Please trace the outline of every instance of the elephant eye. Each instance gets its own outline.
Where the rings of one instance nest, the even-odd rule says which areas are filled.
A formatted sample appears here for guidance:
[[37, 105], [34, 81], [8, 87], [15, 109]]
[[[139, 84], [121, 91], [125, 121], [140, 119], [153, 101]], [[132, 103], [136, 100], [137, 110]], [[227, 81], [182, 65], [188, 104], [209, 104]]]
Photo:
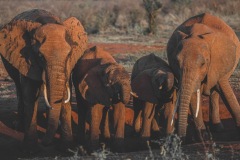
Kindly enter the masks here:
[[202, 62], [201, 65], [202, 68], [205, 64], [205, 62]]

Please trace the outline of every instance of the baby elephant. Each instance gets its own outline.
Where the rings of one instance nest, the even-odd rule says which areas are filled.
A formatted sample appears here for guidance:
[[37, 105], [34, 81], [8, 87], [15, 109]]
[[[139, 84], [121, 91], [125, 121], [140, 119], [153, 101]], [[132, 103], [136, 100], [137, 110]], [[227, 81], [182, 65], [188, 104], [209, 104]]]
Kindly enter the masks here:
[[[138, 59], [134, 65], [132, 72], [131, 81], [131, 85], [133, 93], [134, 118], [134, 122], [135, 131], [138, 132], [140, 131], [140, 128], [142, 128], [140, 133], [141, 137], [148, 139], [151, 134], [151, 127], [155, 131], [159, 131], [159, 127], [156, 119], [159, 109], [164, 109], [164, 116], [166, 124], [165, 123], [166, 134], [169, 134], [173, 132], [172, 117], [176, 98], [174, 86], [174, 76], [171, 70], [166, 62], [153, 54], [149, 54]], [[140, 125], [140, 117], [142, 114], [142, 127]]]
[[77, 63], [73, 71], [72, 79], [75, 87], [78, 110], [78, 119], [79, 131], [78, 135], [80, 144], [84, 144], [85, 138], [85, 124], [87, 117], [88, 110], [90, 114], [90, 150], [98, 148], [99, 142], [99, 138], [100, 134], [106, 138], [110, 138], [110, 132], [108, 124], [108, 110], [111, 105], [113, 108], [113, 124], [114, 142], [114, 146], [121, 146], [123, 142], [124, 136], [125, 114], [125, 104], [129, 103], [131, 89], [130, 82], [130, 77], [127, 71], [121, 65], [117, 63], [111, 55], [107, 52], [98, 47], [95, 46], [85, 51], [82, 57]]

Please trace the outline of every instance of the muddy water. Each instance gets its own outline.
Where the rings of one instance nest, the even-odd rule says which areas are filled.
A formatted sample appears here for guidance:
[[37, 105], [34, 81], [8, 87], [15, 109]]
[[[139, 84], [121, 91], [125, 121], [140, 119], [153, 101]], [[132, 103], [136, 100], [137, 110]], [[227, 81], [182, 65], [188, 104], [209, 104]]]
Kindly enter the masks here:
[[[71, 156], [63, 156], [45, 157], [41, 157], [29, 158], [32, 159], [48, 160], [52, 159], [63, 160], [67, 159], [72, 160], [89, 160], [94, 159], [105, 160], [103, 159], [112, 160], [122, 159], [125, 160], [157, 160], [155, 159], [164, 160], [219, 160], [224, 160], [226, 159], [231, 160], [235, 160], [240, 159], [240, 142], [230, 142], [224, 143], [218, 142], [216, 143], [208, 143], [204, 146], [201, 144], [196, 144], [188, 145], [181, 147], [181, 152], [178, 151], [180, 150], [170, 150], [173, 152], [163, 152], [162, 146], [159, 146], [159, 149], [152, 149], [141, 151], [136, 152], [120, 153], [113, 153], [107, 150], [108, 149], [95, 151], [91, 156], [81, 156], [77, 154], [79, 153], [73, 151], [73, 155]], [[26, 158], [18, 158], [21, 159], [28, 159]]]

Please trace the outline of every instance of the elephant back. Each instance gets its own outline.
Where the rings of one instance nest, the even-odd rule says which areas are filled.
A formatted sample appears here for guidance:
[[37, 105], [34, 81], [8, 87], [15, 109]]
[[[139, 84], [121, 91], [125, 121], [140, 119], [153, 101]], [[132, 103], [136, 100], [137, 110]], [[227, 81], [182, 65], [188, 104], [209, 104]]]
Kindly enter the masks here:
[[168, 64], [164, 60], [152, 53], [148, 55], [142, 57], [137, 60], [133, 67], [131, 76], [131, 80], [135, 78], [137, 75], [145, 70], [157, 68], [167, 68], [165, 69], [169, 68]]
[[182, 35], [178, 32], [180, 31], [186, 34], [186, 35], [190, 35], [192, 30], [191, 30], [194, 25], [194, 24], [199, 23], [203, 24], [209, 27], [214, 30], [214, 31], [223, 33], [230, 37], [237, 46], [239, 43], [238, 37], [236, 35], [232, 28], [225, 23], [224, 21], [219, 18], [208, 13], [204, 13], [190, 18], [184, 22], [178, 27], [175, 30], [169, 40], [167, 46], [167, 54], [173, 54], [174, 50], [178, 43], [182, 40]]
[[[172, 68], [174, 72], [176, 72], [175, 65], [176, 67], [177, 48], [178, 44], [184, 39], [189, 36], [190, 36], [195, 33], [194, 27], [196, 27], [196, 24], [201, 24], [203, 27], [204, 25], [207, 27], [213, 32], [220, 33], [225, 35], [237, 46], [239, 46], [239, 42], [238, 38], [232, 28], [225, 23], [224, 21], [219, 18], [208, 13], [204, 13], [190, 18], [177, 27], [171, 36], [167, 44], [167, 55], [169, 64]], [[240, 55], [240, 51], [238, 49], [236, 59], [238, 60]], [[207, 33], [200, 33], [204, 31], [198, 30], [199, 34], [209, 34]], [[176, 77], [178, 73], [175, 73]], [[184, 33], [184, 37], [183, 35], [182, 33]]]
[[26, 11], [18, 15], [11, 20], [13, 21], [20, 20], [24, 20], [29, 21], [41, 23], [41, 24], [52, 23], [60, 24], [60, 19], [58, 17], [47, 11], [39, 9], [34, 9], [32, 10]]

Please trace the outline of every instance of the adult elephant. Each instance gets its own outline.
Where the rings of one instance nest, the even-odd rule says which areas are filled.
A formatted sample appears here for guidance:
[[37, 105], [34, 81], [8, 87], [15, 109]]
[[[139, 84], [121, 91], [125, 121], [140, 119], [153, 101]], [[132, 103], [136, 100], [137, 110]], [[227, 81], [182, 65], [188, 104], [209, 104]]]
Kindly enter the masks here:
[[37, 125], [36, 120], [36, 114], [37, 110], [39, 93], [43, 85], [46, 103], [49, 108], [46, 134], [42, 142], [45, 146], [51, 144], [53, 138], [58, 127], [59, 119], [61, 120], [61, 138], [62, 142], [68, 142], [72, 140], [71, 120], [70, 91], [68, 85], [71, 72], [77, 61], [82, 55], [87, 46], [87, 37], [83, 27], [77, 18], [71, 17], [61, 23], [59, 18], [44, 10], [34, 9], [20, 14], [14, 18], [7, 24], [2, 27], [0, 31], [0, 53], [6, 69], [16, 85], [18, 101], [18, 112], [24, 131], [24, 144], [33, 147], [37, 142], [37, 133], [36, 129]]
[[[201, 93], [210, 96], [212, 99], [212, 107], [218, 107], [217, 103], [220, 95], [234, 118], [237, 126], [240, 127], [240, 107], [228, 80], [235, 68], [238, 62], [240, 54], [239, 47], [239, 40], [234, 32], [227, 24], [217, 17], [214, 16], [207, 13], [204, 13], [193, 17], [187, 20], [176, 29], [169, 40], [167, 46], [167, 54], [169, 63], [172, 68], [175, 75], [180, 82], [179, 89], [179, 112], [178, 135], [182, 137], [186, 136], [188, 108], [190, 103], [193, 111], [198, 117], [202, 117], [201, 109], [198, 108], [200, 100]], [[204, 129], [204, 124], [201, 118], [197, 126]], [[220, 117], [214, 117], [217, 119]]]
[[[131, 86], [133, 94], [134, 118], [134, 123], [135, 131], [139, 132], [141, 127], [141, 134], [140, 132], [142, 138], [146, 139], [150, 138], [151, 134], [151, 126], [154, 132], [160, 132], [157, 121], [158, 117], [159, 109], [164, 109], [164, 128], [166, 134], [171, 134], [173, 131], [172, 117], [176, 99], [176, 96], [174, 86], [174, 76], [169, 66], [165, 61], [153, 54], [149, 54], [138, 59], [133, 67], [131, 79]], [[140, 125], [140, 118], [142, 114], [142, 127]]]
[[[85, 144], [85, 126], [87, 111], [90, 110], [90, 150], [95, 149], [98, 147], [100, 133], [106, 137], [104, 138], [110, 138], [109, 124], [108, 115], [108, 111], [104, 117], [104, 107], [110, 108], [108, 107], [113, 106], [113, 147], [119, 151], [121, 151], [120, 147], [124, 147], [120, 145], [122, 145], [124, 137], [125, 115], [125, 104], [127, 104], [130, 98], [130, 93], [131, 89], [130, 84], [130, 77], [127, 71], [120, 65], [119, 65], [109, 53], [98, 47], [95, 46], [85, 51], [83, 56], [79, 60], [76, 65], [73, 71], [72, 77], [73, 79], [73, 83], [75, 87], [77, 104], [78, 108], [78, 121], [79, 131], [78, 135], [80, 144]], [[104, 130], [101, 130], [101, 121], [104, 125]]]

